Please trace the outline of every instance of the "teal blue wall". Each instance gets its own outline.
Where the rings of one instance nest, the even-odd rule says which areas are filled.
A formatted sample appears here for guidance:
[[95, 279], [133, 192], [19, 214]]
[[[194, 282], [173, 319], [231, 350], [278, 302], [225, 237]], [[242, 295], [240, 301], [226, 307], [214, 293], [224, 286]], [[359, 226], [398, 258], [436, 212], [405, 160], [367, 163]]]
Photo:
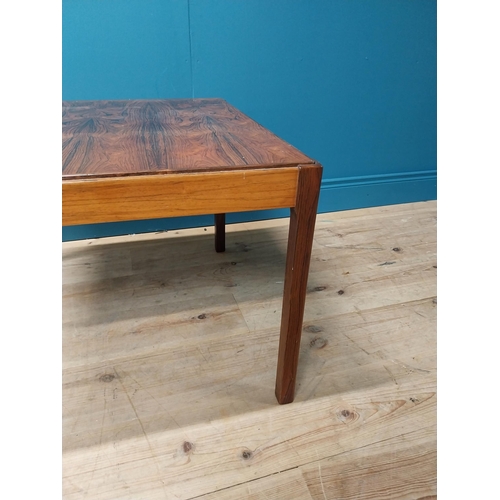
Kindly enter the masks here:
[[[319, 212], [436, 199], [436, 0], [63, 0], [63, 100], [202, 97], [222, 97], [283, 138], [323, 164], [324, 169]], [[170, 229], [213, 224], [211, 216], [69, 227], [62, 229], [65, 240]], [[289, 215], [287, 210], [228, 214], [228, 223]]]

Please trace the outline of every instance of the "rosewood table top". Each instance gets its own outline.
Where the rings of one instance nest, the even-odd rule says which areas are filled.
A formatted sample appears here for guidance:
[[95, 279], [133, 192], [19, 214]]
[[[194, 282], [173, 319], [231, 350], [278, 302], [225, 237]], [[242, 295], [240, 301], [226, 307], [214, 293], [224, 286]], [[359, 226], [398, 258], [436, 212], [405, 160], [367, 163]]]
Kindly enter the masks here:
[[75, 101], [63, 102], [62, 117], [62, 175], [65, 180], [83, 178], [235, 170], [293, 166], [315, 162], [310, 158], [266, 129], [222, 99], [174, 99], [165, 100]]

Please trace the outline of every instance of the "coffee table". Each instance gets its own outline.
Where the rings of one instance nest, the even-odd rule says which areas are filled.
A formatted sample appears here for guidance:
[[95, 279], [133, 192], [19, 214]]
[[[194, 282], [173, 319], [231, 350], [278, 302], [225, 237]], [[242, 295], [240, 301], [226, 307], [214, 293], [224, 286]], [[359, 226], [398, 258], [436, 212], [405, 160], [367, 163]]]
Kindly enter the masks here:
[[78, 101], [63, 102], [62, 126], [62, 220], [63, 226], [207, 214], [215, 214], [215, 248], [219, 253], [225, 250], [225, 213], [290, 207], [290, 220], [275, 393], [279, 404], [292, 403], [294, 396], [307, 283], [322, 171], [321, 165], [264, 128], [222, 99], [176, 99], [168, 100]]

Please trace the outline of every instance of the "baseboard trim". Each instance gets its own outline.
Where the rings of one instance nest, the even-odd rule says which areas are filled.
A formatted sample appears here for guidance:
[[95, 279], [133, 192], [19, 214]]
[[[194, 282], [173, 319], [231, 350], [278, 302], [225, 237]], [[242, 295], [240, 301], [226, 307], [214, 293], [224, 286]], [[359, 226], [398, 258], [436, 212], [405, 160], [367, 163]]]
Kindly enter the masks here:
[[427, 170], [425, 171], [415, 171], [406, 173], [371, 175], [355, 177], [334, 178], [324, 179], [321, 186], [321, 191], [318, 212], [327, 212], [396, 204], [433, 200], [437, 198], [437, 170]]
[[437, 170], [427, 170], [425, 171], [417, 171], [402, 173], [395, 173], [347, 177], [337, 178], [323, 179], [321, 185], [321, 189], [328, 189], [340, 187], [345, 187], [369, 185], [385, 183], [404, 182], [414, 181], [435, 180], [437, 179]]

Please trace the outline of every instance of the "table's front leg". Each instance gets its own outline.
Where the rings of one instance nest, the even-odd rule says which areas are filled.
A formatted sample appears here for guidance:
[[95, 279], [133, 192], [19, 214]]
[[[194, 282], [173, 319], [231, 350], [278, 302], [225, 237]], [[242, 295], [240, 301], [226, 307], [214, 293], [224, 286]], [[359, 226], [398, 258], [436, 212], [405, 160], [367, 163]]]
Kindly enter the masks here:
[[299, 166], [299, 171], [296, 204], [291, 210], [287, 254], [283, 301], [276, 384], [276, 396], [279, 403], [283, 404], [292, 402], [294, 398], [295, 388], [307, 284], [314, 232], [322, 171], [321, 164]]

